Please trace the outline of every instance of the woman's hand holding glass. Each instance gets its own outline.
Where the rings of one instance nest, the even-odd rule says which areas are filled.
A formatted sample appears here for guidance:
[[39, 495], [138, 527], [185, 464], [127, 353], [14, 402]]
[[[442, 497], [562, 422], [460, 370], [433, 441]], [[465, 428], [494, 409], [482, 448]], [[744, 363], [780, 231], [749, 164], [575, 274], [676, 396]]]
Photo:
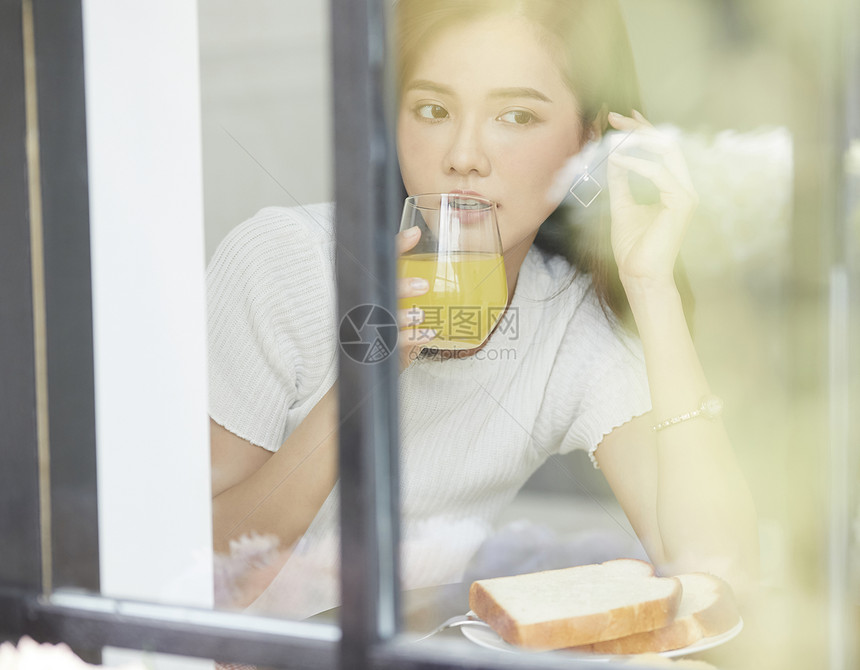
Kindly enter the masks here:
[[[610, 154], [608, 162], [608, 177], [612, 223], [611, 230], [612, 247], [622, 282], [629, 291], [632, 286], [673, 286], [673, 270], [687, 226], [698, 203], [698, 198], [678, 144], [658, 131], [637, 111], [632, 118], [617, 114], [609, 114], [609, 121], [616, 130], [633, 134], [619, 149]], [[650, 180], [659, 192], [659, 201], [646, 204], [638, 202], [631, 188], [628, 176], [631, 171]], [[655, 156], [656, 160], [635, 157], [622, 152], [634, 146], [640, 148]]]
[[[420, 308], [403, 308], [398, 310], [398, 323], [401, 330], [398, 343], [401, 371], [410, 365], [418, 355], [422, 347], [435, 337], [434, 329], [420, 327], [425, 315]], [[402, 277], [397, 280], [397, 289], [398, 297], [401, 302], [406, 299], [423, 295], [429, 291], [429, 283], [425, 279], [418, 277]], [[396, 245], [398, 256], [414, 248], [420, 239], [421, 233], [419, 228], [413, 227], [396, 234]]]

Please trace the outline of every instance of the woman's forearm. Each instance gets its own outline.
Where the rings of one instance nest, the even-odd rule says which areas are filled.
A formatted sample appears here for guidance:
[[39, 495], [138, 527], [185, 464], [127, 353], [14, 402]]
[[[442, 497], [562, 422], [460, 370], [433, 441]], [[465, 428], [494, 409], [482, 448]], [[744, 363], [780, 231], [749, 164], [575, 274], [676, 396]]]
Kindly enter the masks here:
[[[757, 522], [752, 497], [737, 462], [721, 421], [695, 417], [659, 431], [656, 435], [658, 464], [657, 517], [666, 560], [680, 570], [707, 569], [730, 578], [755, 575], [758, 568]], [[684, 318], [682, 303], [674, 283], [646, 286], [627, 281], [625, 288], [643, 344], [655, 421], [662, 421], [696, 409], [710, 390]]]
[[229, 550], [229, 542], [249, 533], [274, 534], [279, 538], [282, 547], [290, 547], [305, 532], [333, 487], [337, 478], [337, 388], [335, 384], [324, 396], [272, 457], [252, 475], [213, 498], [213, 533], [215, 550], [225, 552]]

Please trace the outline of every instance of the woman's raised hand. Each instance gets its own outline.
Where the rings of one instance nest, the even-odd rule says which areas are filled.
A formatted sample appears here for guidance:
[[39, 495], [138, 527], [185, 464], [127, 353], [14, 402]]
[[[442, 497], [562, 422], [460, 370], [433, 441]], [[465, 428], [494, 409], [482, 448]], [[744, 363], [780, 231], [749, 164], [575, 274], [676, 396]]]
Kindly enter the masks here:
[[[400, 359], [400, 370], [402, 371], [410, 365], [420, 353], [421, 347], [436, 336], [435, 330], [419, 327], [424, 320], [424, 312], [419, 308], [398, 309], [398, 323], [401, 330], [398, 343]], [[426, 280], [416, 277], [398, 278], [397, 288], [398, 298], [403, 299], [424, 295], [429, 289], [429, 285]], [[411, 249], [417, 244], [421, 235], [420, 229], [416, 227], [411, 227], [397, 234], [396, 239], [396, 245], [398, 256]]]
[[[681, 152], [676, 143], [658, 131], [639, 113], [634, 110], [632, 118], [615, 113], [609, 114], [609, 123], [619, 131], [633, 134], [620, 149], [636, 146], [655, 156], [655, 160], [634, 157], [615, 150], [609, 156], [608, 171], [611, 217], [611, 241], [621, 280], [626, 288], [636, 283], [641, 286], [666, 285], [673, 282], [674, 265], [688, 224], [698, 203], [698, 199]], [[628, 180], [631, 171], [650, 180], [659, 191], [659, 200], [652, 204], [642, 204], [636, 201]]]

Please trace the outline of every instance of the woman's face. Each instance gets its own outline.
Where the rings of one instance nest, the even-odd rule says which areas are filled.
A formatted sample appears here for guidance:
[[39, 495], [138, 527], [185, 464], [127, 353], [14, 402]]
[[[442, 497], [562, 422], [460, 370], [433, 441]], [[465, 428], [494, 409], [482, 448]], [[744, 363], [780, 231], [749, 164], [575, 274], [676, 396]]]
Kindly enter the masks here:
[[576, 99], [563, 80], [557, 64], [546, 47], [541, 44], [532, 25], [523, 18], [498, 16], [456, 26], [431, 40], [404, 83], [398, 121], [398, 153], [403, 180], [408, 193], [467, 191], [496, 201], [503, 248], [507, 251], [523, 240], [530, 244], [539, 226], [558, 205], [546, 195], [560, 167], [581, 148], [582, 136]]

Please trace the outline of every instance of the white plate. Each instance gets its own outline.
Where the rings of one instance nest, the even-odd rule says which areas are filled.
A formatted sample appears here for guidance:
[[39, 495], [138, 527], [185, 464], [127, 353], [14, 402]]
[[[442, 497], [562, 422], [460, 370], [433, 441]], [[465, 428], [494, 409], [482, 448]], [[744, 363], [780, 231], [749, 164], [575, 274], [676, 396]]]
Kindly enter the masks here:
[[[549, 653], [547, 652], [534, 652], [506, 643], [492, 628], [480, 626], [464, 626], [459, 629], [467, 639], [480, 646], [492, 649], [516, 653]], [[675, 657], [700, 652], [723, 644], [737, 636], [743, 628], [743, 622], [741, 618], [734, 627], [722, 634], [702, 639], [686, 647], [668, 651], [660, 652], [660, 656]], [[589, 660], [599, 662], [603, 662], [619, 658], [617, 655], [586, 654], [576, 654], [578, 660]], [[575, 652], [564, 652], [572, 654]]]

